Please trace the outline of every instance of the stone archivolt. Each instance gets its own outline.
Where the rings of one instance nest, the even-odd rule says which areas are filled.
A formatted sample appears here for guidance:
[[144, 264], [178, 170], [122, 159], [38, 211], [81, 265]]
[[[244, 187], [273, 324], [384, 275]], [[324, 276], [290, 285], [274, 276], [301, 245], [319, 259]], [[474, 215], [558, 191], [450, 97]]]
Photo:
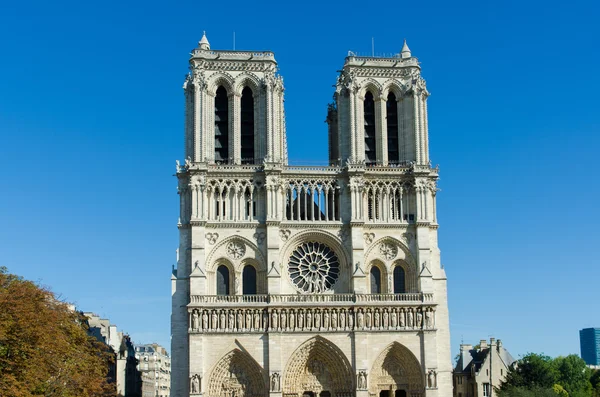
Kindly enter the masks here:
[[419, 363], [415, 356], [404, 346], [396, 342], [394, 342], [382, 351], [373, 364], [369, 377], [369, 395], [372, 397], [377, 397], [380, 390], [390, 390], [392, 395], [395, 390], [405, 390], [410, 397], [419, 397], [424, 395], [424, 376]]
[[311, 391], [317, 394], [323, 391], [329, 391], [333, 397], [352, 396], [354, 393], [354, 377], [351, 365], [339, 348], [329, 341], [318, 336], [302, 344], [291, 356], [284, 374], [282, 388], [285, 396], [301, 396], [304, 391]]
[[207, 393], [208, 397], [264, 397], [266, 393], [265, 378], [262, 367], [252, 359], [250, 355], [238, 349], [234, 350], [223, 356], [215, 366], [209, 378]]

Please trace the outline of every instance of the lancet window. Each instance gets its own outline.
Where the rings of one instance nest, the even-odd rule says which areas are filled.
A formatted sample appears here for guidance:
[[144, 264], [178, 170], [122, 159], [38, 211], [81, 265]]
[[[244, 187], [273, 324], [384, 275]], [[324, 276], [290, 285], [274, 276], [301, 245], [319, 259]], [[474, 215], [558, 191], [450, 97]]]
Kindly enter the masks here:
[[218, 163], [227, 163], [229, 159], [229, 104], [227, 91], [223, 86], [219, 86], [216, 92], [215, 101], [215, 114], [214, 139], [215, 137], [214, 147], [215, 151], [214, 156], [215, 156], [214, 160]]
[[381, 270], [376, 266], [372, 266], [370, 272], [370, 293], [373, 294], [378, 294], [382, 293], [382, 289]]
[[286, 204], [285, 219], [291, 221], [336, 221], [340, 220], [340, 192], [338, 187], [336, 181], [316, 180], [290, 180], [287, 186], [286, 193]]
[[398, 119], [398, 106], [395, 94], [390, 91], [386, 104], [387, 135], [388, 163], [391, 164], [399, 164]]
[[405, 271], [403, 267], [399, 265], [398, 265], [394, 268], [393, 277], [394, 289], [394, 293], [405, 293], [406, 291], [406, 282]]
[[251, 265], [246, 265], [243, 270], [242, 275], [242, 279], [243, 289], [242, 293], [245, 295], [253, 295], [257, 293], [257, 280], [256, 269]]
[[376, 155], [376, 138], [375, 115], [375, 105], [373, 95], [370, 91], [366, 92], [364, 102], [364, 134], [365, 156], [365, 163], [368, 165], [375, 165], [377, 160]]
[[245, 87], [242, 92], [241, 103], [241, 160], [242, 164], [252, 164], [255, 162], [254, 158], [255, 152], [254, 143], [255, 145], [254, 116], [254, 103], [253, 92], [249, 87]]
[[229, 270], [226, 265], [221, 265], [217, 267], [216, 278], [216, 291], [217, 295], [230, 295], [230, 277]]

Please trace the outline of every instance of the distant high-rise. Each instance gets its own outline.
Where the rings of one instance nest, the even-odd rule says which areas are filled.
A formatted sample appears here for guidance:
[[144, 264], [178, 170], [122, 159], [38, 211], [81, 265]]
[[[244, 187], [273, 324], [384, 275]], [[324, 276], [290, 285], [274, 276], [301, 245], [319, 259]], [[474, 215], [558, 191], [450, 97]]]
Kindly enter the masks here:
[[600, 365], [600, 328], [587, 328], [579, 331], [580, 335], [580, 339], [581, 357], [588, 365], [592, 365], [596, 366]]

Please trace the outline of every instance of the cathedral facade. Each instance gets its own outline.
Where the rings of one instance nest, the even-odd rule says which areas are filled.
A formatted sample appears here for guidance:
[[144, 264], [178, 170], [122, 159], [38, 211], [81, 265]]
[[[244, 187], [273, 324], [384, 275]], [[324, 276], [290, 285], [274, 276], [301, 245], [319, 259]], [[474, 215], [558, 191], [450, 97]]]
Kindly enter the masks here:
[[438, 171], [429, 162], [427, 111], [428, 92], [418, 62], [405, 43], [400, 54], [390, 57], [362, 57], [349, 53], [337, 80], [333, 103], [328, 107], [329, 166], [298, 166], [288, 165], [282, 77], [277, 74], [277, 64], [272, 52], [211, 50], [205, 35], [191, 54], [190, 73], [184, 82], [185, 104], [185, 164], [176, 164], [180, 205], [178, 264], [172, 275], [172, 397], [451, 397], [452, 383], [446, 281], [437, 241], [436, 199]]

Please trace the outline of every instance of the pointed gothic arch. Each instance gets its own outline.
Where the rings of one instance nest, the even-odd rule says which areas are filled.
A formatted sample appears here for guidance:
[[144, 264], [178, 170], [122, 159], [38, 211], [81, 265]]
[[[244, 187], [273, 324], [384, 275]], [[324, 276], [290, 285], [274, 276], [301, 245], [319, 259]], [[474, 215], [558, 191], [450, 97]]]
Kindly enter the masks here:
[[207, 397], [264, 397], [267, 393], [265, 385], [265, 378], [264, 371], [260, 366], [248, 353], [236, 348], [223, 356], [215, 365], [208, 379]]
[[368, 388], [370, 396], [374, 397], [378, 396], [382, 390], [386, 390], [390, 391], [390, 395], [393, 395], [396, 390], [405, 391], [407, 395], [417, 397], [424, 396], [425, 385], [424, 382], [424, 374], [422, 370], [421, 365], [416, 357], [408, 348], [397, 342], [393, 342], [382, 351], [374, 362], [370, 371]]
[[352, 367], [345, 355], [335, 344], [320, 336], [316, 336], [306, 341], [293, 353], [288, 361], [283, 377], [282, 390], [284, 395], [289, 397], [296, 396], [300, 397], [306, 392], [312, 392], [314, 396], [324, 392], [329, 392], [331, 397], [350, 397], [354, 395], [354, 377]]

